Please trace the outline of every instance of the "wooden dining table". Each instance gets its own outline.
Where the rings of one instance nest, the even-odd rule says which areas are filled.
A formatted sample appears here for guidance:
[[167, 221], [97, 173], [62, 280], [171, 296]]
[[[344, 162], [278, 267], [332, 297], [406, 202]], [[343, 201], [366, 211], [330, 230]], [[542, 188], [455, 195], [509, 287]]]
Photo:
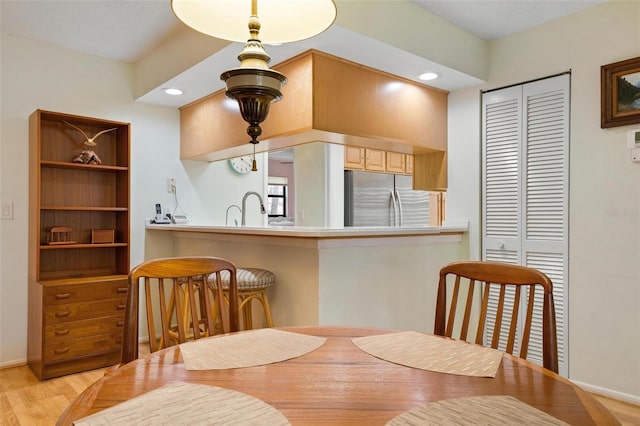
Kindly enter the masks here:
[[[76, 398], [60, 417], [57, 425], [70, 425], [76, 420], [124, 402], [171, 383], [179, 382], [203, 384], [238, 391], [263, 401], [280, 411], [292, 425], [320, 424], [351, 425], [383, 425], [398, 415], [431, 402], [473, 396], [508, 395], [571, 425], [615, 425], [619, 423], [611, 413], [585, 391], [561, 376], [525, 360], [505, 354], [494, 377], [475, 377], [442, 373], [399, 365], [370, 355], [353, 344], [350, 338], [391, 333], [398, 330], [328, 326], [311, 326], [307, 327], [283, 327], [278, 330], [323, 337], [327, 339], [322, 346], [304, 355], [280, 362], [252, 367], [215, 370], [186, 370], [179, 346], [170, 347], [110, 370]], [[207, 337], [214, 340], [220, 336]]]

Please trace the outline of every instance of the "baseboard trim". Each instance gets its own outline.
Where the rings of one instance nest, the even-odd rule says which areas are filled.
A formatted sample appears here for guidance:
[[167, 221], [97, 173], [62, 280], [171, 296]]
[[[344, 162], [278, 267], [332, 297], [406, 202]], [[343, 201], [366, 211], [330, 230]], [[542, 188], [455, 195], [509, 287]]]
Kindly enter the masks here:
[[595, 394], [634, 405], [640, 406], [640, 396], [633, 395], [589, 384], [573, 380], [572, 382], [589, 392]]
[[27, 365], [27, 360], [25, 359], [16, 359], [18, 360], [13, 360], [2, 362], [0, 362], [0, 369], [19, 367]]

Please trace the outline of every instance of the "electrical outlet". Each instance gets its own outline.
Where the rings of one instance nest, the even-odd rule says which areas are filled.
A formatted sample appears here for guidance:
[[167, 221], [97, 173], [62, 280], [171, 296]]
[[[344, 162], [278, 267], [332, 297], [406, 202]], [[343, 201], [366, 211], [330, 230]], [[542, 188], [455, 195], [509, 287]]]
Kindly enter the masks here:
[[176, 189], [176, 182], [175, 178], [169, 178], [167, 181], [167, 189], [169, 193], [174, 193]]

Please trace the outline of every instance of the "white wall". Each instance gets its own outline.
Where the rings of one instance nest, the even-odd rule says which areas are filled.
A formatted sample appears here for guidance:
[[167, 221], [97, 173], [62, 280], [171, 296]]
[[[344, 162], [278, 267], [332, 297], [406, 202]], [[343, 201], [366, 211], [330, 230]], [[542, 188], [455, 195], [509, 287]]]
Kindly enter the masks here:
[[479, 136], [480, 122], [479, 98], [480, 88], [472, 88], [450, 93], [448, 99], [449, 108], [448, 113], [448, 182], [446, 206], [446, 223], [456, 224], [469, 222], [469, 253], [472, 259], [480, 259], [480, 180], [471, 177], [480, 177], [480, 157], [481, 153]]
[[[640, 2], [613, 1], [540, 27], [492, 42], [489, 81], [485, 88], [495, 88], [571, 70], [570, 222], [569, 319], [569, 377], [591, 389], [640, 403], [640, 165], [630, 162], [626, 141], [626, 132], [633, 126], [600, 130], [600, 65], [640, 56]], [[466, 216], [472, 220], [470, 230], [478, 229], [479, 216], [478, 191], [480, 179], [479, 169], [468, 161], [474, 157], [477, 164], [480, 158], [479, 141], [480, 87], [450, 94], [449, 100], [449, 217]], [[472, 247], [472, 253], [480, 253]]]
[[323, 241], [319, 251], [319, 324], [390, 328], [404, 330], [412, 330], [433, 333], [439, 272], [442, 266], [454, 261], [468, 257], [468, 245], [467, 236], [449, 235], [433, 235], [422, 237], [375, 239], [357, 239], [338, 241]]
[[[155, 203], [160, 202], [171, 212], [175, 206], [174, 198], [167, 190], [167, 177], [176, 178], [180, 205], [194, 221], [223, 225], [226, 207], [233, 203], [240, 204], [245, 191], [252, 189], [264, 194], [265, 184], [263, 173], [241, 176], [233, 173], [226, 163], [180, 162], [179, 157], [179, 110], [142, 104], [134, 101], [132, 91], [133, 72], [132, 65], [84, 54], [38, 42], [3, 34], [0, 47], [1, 61], [0, 202], [14, 204], [14, 219], [0, 221], [0, 367], [26, 362], [27, 328], [28, 199], [28, 117], [35, 109], [40, 109], [127, 122], [131, 124], [131, 266], [140, 263], [146, 255], [144, 220], [153, 216]], [[249, 203], [247, 223], [261, 224], [264, 217]], [[266, 170], [266, 162], [259, 156], [259, 169]]]
[[326, 177], [324, 172], [326, 167], [325, 148], [326, 144], [320, 143], [309, 143], [293, 147], [294, 157], [294, 174], [298, 189], [295, 199], [295, 226], [321, 227], [326, 225], [327, 219], [325, 212], [326, 186]]
[[341, 228], [344, 223], [344, 176], [344, 151], [341, 145], [319, 142], [315, 142], [294, 146], [294, 171], [297, 188], [295, 199], [295, 226], [316, 227], [330, 227]]

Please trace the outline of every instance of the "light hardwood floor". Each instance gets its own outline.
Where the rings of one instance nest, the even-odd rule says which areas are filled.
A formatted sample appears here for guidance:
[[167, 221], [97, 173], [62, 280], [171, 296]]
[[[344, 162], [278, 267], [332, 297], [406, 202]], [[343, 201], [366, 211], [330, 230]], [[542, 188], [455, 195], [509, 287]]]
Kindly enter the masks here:
[[[15, 425], [26, 426], [39, 425], [46, 426], [55, 425], [58, 418], [71, 401], [89, 385], [104, 375], [104, 369], [96, 370], [62, 377], [39, 382], [27, 366], [4, 369], [0, 369], [0, 425], [11, 426]], [[640, 407], [607, 398], [596, 396], [598, 400], [610, 410], [620, 421], [623, 426], [640, 426]]]

